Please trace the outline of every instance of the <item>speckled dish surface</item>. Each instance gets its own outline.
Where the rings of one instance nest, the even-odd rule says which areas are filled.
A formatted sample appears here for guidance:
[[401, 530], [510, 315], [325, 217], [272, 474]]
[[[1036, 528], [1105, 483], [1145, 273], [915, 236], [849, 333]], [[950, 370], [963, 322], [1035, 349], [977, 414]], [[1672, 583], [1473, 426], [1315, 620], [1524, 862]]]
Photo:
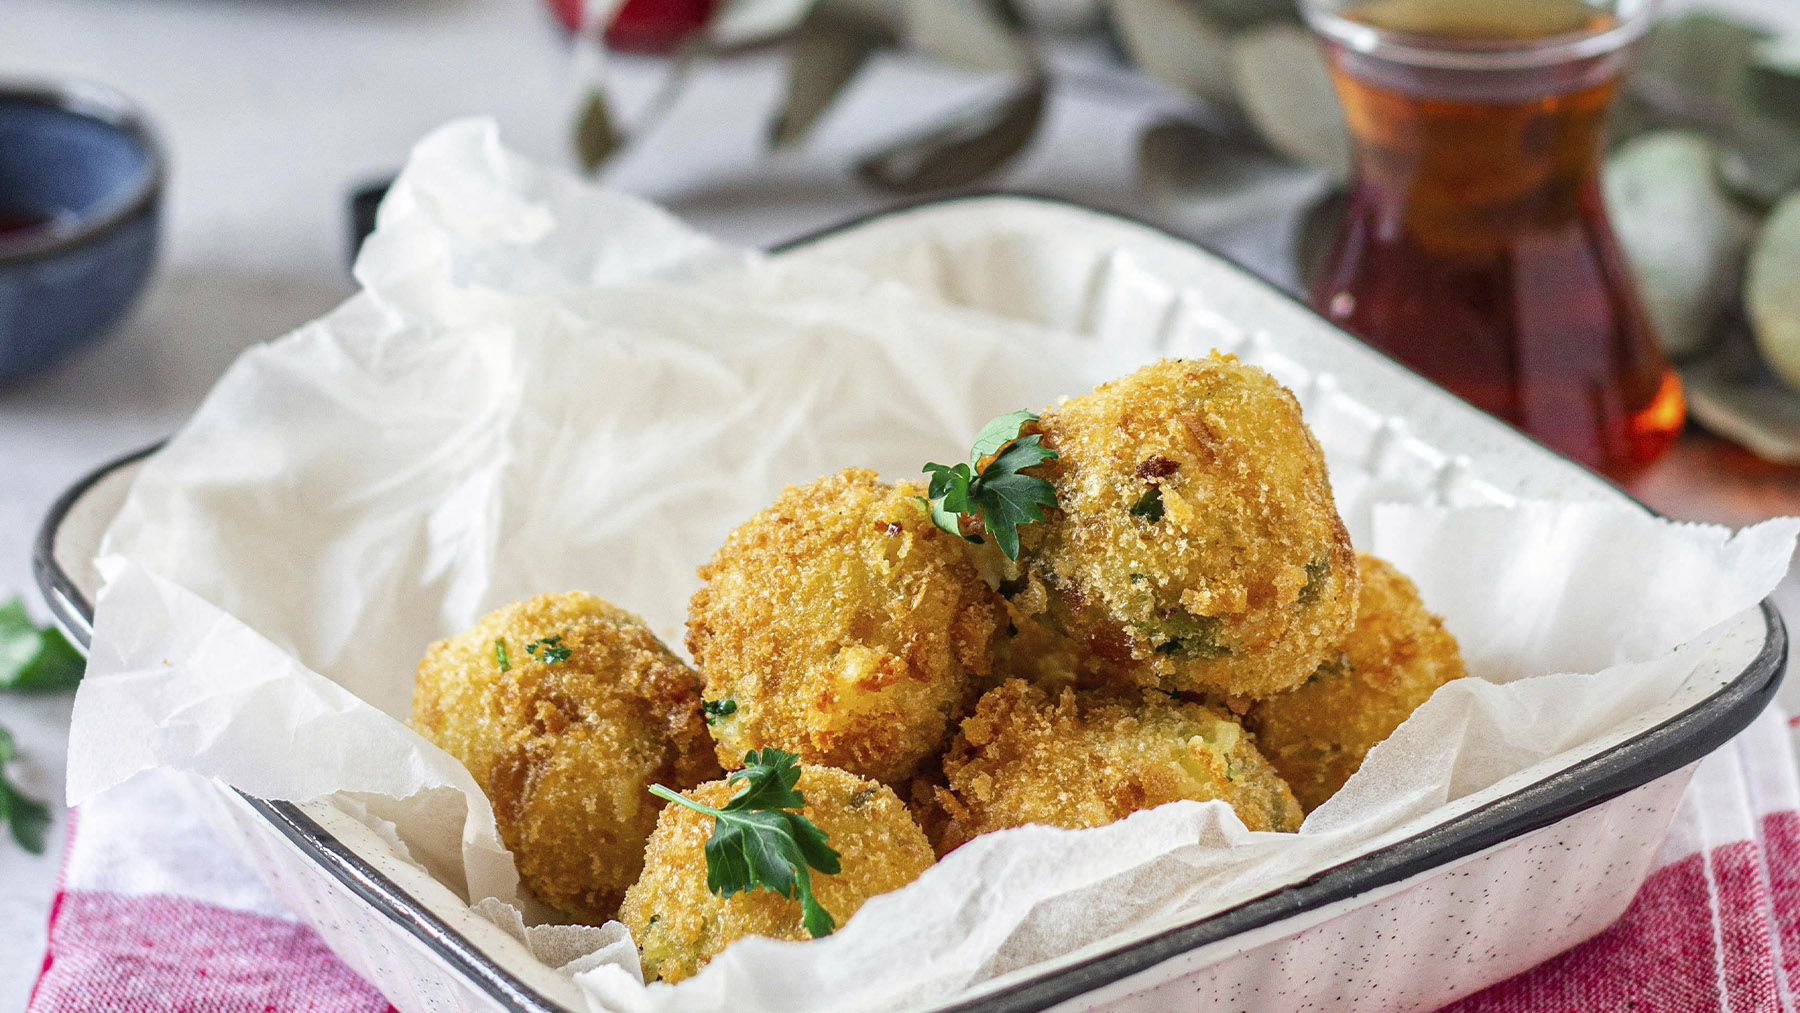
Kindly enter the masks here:
[[[1767, 603], [1737, 616], [1675, 699], [1551, 768], [1533, 767], [1376, 840], [1361, 855], [1224, 912], [1145, 928], [991, 981], [939, 1010], [1430, 1009], [1536, 964], [1609, 925], [1635, 895], [1697, 760], [1741, 730], [1770, 700], [1784, 669], [1787, 635]], [[1250, 353], [1271, 344], [1316, 371], [1299, 395], [1310, 422], [1352, 452], [1351, 470], [1402, 500], [1501, 504], [1518, 497], [1623, 500], [1613, 488], [1365, 347], [1271, 287], [1195, 245], [1114, 216], [1036, 198], [975, 196], [893, 212], [781, 247], [779, 257], [853, 265], [958, 303], [1094, 335], [1171, 331], [1204, 313], [1223, 350]], [[394, 856], [373, 832], [325, 802], [297, 804], [252, 799], [210, 782], [192, 781], [193, 797], [300, 916], [401, 1010], [581, 1010], [579, 993], [444, 887]], [[90, 560], [130, 481], [138, 455], [110, 465], [71, 490], [47, 518], [34, 561], [48, 603], [77, 640], [86, 643], [98, 581]]]

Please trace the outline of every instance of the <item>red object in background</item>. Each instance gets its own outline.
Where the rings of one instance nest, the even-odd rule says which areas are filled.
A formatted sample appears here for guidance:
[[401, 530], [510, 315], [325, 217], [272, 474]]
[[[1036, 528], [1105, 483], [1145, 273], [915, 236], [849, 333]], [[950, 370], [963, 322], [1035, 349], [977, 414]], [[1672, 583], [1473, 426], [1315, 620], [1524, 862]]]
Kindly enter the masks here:
[[[670, 52], [705, 24], [717, 6], [717, 0], [626, 0], [605, 32], [605, 42], [613, 49], [635, 52], [661, 54]], [[585, 0], [547, 0], [552, 11], [571, 33], [580, 31]]]

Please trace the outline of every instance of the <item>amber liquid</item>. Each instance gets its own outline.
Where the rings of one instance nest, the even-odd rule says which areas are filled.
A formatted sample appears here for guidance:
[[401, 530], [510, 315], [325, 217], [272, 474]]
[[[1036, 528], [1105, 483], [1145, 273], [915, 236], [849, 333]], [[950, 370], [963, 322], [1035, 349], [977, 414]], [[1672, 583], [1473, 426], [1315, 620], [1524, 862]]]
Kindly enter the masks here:
[[[1685, 412], [1678, 378], [1661, 355], [1604, 215], [1598, 173], [1603, 126], [1627, 55], [1621, 49], [1535, 66], [1448, 68], [1331, 45], [1331, 67], [1357, 150], [1355, 174], [1342, 231], [1312, 294], [1315, 306], [1341, 324], [1473, 403], [1577, 460], [1622, 478], [1664, 453], [1679, 434]], [[1475, 53], [1516, 51], [1520, 42], [1595, 34], [1613, 26], [1612, 15], [1575, 0], [1373, 0], [1345, 14], [1415, 48]]]

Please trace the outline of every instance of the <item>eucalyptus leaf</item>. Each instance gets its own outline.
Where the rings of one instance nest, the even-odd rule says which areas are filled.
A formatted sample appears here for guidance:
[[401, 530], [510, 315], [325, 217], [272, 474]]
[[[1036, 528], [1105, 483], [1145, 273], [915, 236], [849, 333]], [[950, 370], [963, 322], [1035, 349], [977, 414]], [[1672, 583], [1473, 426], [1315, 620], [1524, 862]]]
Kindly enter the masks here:
[[1756, 48], [1746, 75], [1751, 101], [1761, 114], [1800, 126], [1800, 36], [1765, 41]]
[[787, 36], [798, 29], [818, 0], [728, 0], [721, 7], [708, 26], [709, 35], [723, 48], [738, 48], [771, 41]]
[[1351, 150], [1347, 130], [1321, 47], [1306, 29], [1284, 24], [1269, 24], [1242, 34], [1232, 41], [1231, 60], [1239, 101], [1247, 118], [1271, 147], [1299, 163], [1325, 170], [1340, 179], [1348, 175]]
[[1755, 228], [1752, 218], [1725, 193], [1713, 171], [1718, 148], [1709, 138], [1690, 131], [1661, 131], [1640, 136], [1609, 157], [1603, 176], [1603, 190], [1610, 220], [1622, 246], [1663, 349], [1673, 358], [1689, 357], [1705, 344], [1721, 312], [1735, 298], [1744, 257]]
[[770, 144], [776, 148], [791, 147], [801, 141], [856, 75], [870, 54], [897, 41], [891, 25], [859, 4], [842, 0], [820, 0], [800, 27], [792, 43], [789, 55], [786, 101], [770, 126]]
[[1709, 430], [1740, 444], [1765, 460], [1800, 465], [1800, 394], [1777, 378], [1757, 352], [1751, 337], [1740, 327], [1726, 326], [1722, 338], [1701, 357], [1681, 366], [1683, 390], [1691, 414]]
[[906, 0], [906, 33], [909, 46], [947, 62], [975, 70], [1021, 74], [1034, 68], [1035, 56], [1031, 46], [1019, 30], [1018, 15], [999, 0]]
[[1800, 126], [1754, 113], [1742, 113], [1734, 120], [1731, 131], [1723, 138], [1717, 169], [1720, 179], [1733, 195], [1761, 210], [1767, 210], [1791, 191], [1800, 188]]
[[1283, 22], [1298, 25], [1303, 22], [1296, 0], [1199, 0], [1199, 5], [1215, 24], [1229, 32], [1235, 33], [1271, 22]]
[[1757, 348], [1772, 371], [1791, 388], [1800, 391], [1800, 192], [1783, 199], [1763, 224], [1750, 257], [1745, 284], [1745, 307]]
[[1140, 179], [1149, 197], [1179, 197], [1200, 200], [1228, 198], [1261, 181], [1270, 171], [1278, 171], [1285, 163], [1255, 141], [1177, 118], [1155, 122], [1140, 135], [1138, 147]]
[[1658, 106], [1698, 120], [1724, 125], [1732, 118], [1744, 100], [1748, 71], [1757, 51], [1770, 36], [1758, 28], [1712, 13], [1692, 13], [1659, 21], [1644, 38], [1630, 86]]
[[619, 149], [623, 138], [616, 130], [609, 104], [602, 89], [595, 87], [590, 89], [577, 119], [574, 137], [574, 143], [579, 163], [586, 172], [593, 174]]
[[1134, 65], [1145, 74], [1168, 85], [1222, 105], [1231, 105], [1235, 100], [1229, 36], [1192, 0], [1108, 0], [1107, 12], [1116, 38]]
[[1270, 151], [1250, 133], [1222, 130], [1178, 118], [1155, 122], [1141, 133], [1138, 144], [1138, 174], [1144, 200], [1155, 209], [1159, 218], [1190, 233], [1203, 233], [1280, 214], [1306, 199], [1317, 186], [1317, 174], [1294, 165]]
[[857, 176], [869, 185], [889, 192], [912, 194], [967, 185], [999, 169], [1020, 152], [1035, 133], [1047, 96], [1047, 81], [1034, 77], [996, 100], [973, 107], [945, 124], [902, 140], [857, 163]]

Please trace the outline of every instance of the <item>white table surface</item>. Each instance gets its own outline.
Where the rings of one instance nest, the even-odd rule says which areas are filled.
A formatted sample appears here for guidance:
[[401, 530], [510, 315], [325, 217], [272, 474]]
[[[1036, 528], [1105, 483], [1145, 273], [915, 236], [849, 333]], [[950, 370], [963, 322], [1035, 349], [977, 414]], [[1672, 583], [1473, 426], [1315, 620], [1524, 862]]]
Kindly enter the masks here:
[[[539, 158], [567, 160], [567, 128], [578, 93], [568, 44], [536, 0], [0, 0], [0, 76], [86, 77], [112, 85], [142, 104], [159, 128], [171, 161], [161, 264], [145, 300], [111, 338], [38, 377], [0, 390], [0, 600], [17, 590], [43, 616], [29, 573], [30, 542], [49, 503], [77, 476], [110, 459], [175, 430], [237, 352], [321, 314], [352, 292], [345, 258], [349, 190], [394, 171], [415, 139], [446, 119], [472, 114], [494, 115], [508, 144]], [[760, 143], [782, 85], [778, 60], [762, 53], [701, 70], [667, 119], [608, 170], [607, 182], [660, 200], [699, 226], [732, 241], [764, 245], [880, 208], [892, 200], [856, 187], [843, 168], [856, 153], [967, 99], [982, 83], [909, 59], [882, 59], [853, 88], [800, 152], [769, 158]], [[1078, 71], [1056, 89], [1041, 136], [1018, 164], [995, 182], [1145, 215], [1135, 192], [1131, 156], [1138, 129], [1159, 112], [1183, 108], [1180, 98], [1084, 69], [1093, 61], [1073, 52], [1058, 61]], [[59, 811], [46, 856], [32, 857], [0, 841], [0, 1010], [20, 1008], [41, 963], [45, 919], [67, 821]], [[0, 722], [13, 731], [23, 759], [11, 771], [28, 792], [60, 798], [70, 699], [0, 696]], [[1285, 277], [1290, 218], [1277, 214], [1200, 236], [1254, 268]], [[1800, 32], [1800, 5], [1791, 0], [1736, 0], [1715, 4]], [[611, 70], [626, 107], [650, 94], [661, 70], [648, 61], [626, 61]]]

